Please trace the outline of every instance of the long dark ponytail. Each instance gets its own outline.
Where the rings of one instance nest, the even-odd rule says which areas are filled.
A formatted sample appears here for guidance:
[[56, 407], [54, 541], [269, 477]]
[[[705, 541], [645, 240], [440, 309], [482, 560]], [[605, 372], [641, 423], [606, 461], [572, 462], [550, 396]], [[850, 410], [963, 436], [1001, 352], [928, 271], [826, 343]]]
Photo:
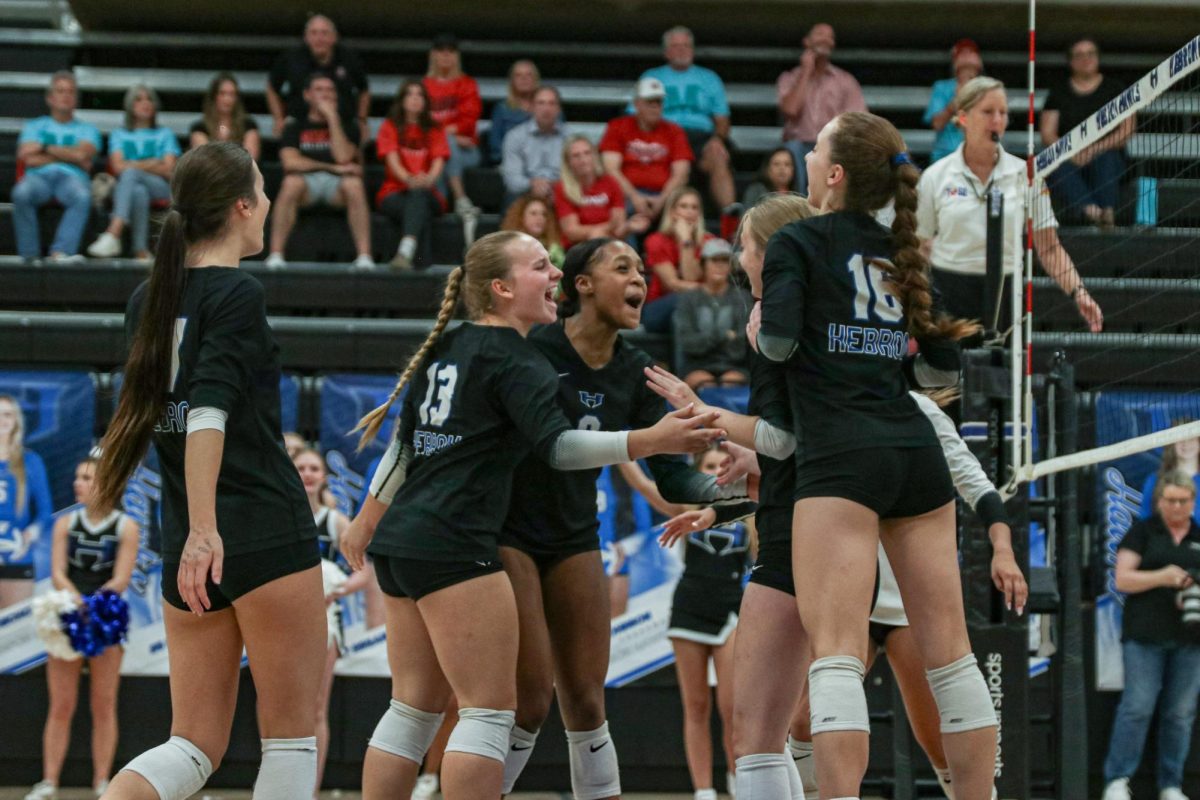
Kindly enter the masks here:
[[116, 505], [125, 483], [145, 453], [168, 394], [176, 324], [186, 280], [186, 258], [189, 247], [219, 237], [225, 229], [231, 207], [240, 198], [256, 204], [254, 161], [238, 142], [212, 142], [187, 152], [177, 163], [171, 184], [172, 204], [163, 223], [141, 313], [125, 367], [124, 380], [116, 412], [101, 444], [101, 455], [97, 467], [94, 505], [107, 509]]

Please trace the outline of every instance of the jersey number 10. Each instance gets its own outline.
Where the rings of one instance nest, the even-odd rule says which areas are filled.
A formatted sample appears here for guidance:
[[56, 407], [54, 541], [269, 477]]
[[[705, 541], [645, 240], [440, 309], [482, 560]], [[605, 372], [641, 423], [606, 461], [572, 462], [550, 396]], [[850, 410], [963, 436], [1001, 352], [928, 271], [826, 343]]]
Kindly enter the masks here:
[[854, 301], [854, 318], [865, 322], [870, 319], [869, 309], [873, 310], [875, 318], [882, 322], [889, 323], [900, 322], [904, 313], [899, 301], [884, 285], [886, 273], [873, 262], [889, 263], [882, 259], [874, 258], [868, 263], [861, 254], [854, 254], [848, 262], [847, 267], [853, 277], [856, 291]]
[[420, 424], [438, 427], [442, 426], [450, 414], [457, 377], [457, 366], [453, 364], [444, 364], [435, 361], [427, 370], [428, 389], [419, 410]]

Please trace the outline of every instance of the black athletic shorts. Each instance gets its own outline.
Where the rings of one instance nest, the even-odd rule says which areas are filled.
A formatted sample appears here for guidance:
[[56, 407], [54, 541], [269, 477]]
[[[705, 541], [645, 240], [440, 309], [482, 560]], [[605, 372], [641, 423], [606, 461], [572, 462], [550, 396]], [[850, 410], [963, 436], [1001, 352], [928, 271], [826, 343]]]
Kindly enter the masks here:
[[903, 626], [892, 625], [871, 621], [869, 624], [869, 637], [876, 645], [879, 650], [884, 650], [888, 636], [894, 631]]
[[599, 536], [595, 530], [564, 536], [553, 541], [535, 538], [524, 533], [505, 528], [498, 537], [499, 546], [512, 548], [528, 555], [535, 563], [540, 575], [545, 575], [554, 567], [568, 558], [582, 553], [600, 550]]
[[[217, 611], [229, 607], [239, 598], [253, 590], [279, 578], [318, 566], [321, 558], [316, 537], [308, 540], [282, 545], [264, 550], [225, 557], [223, 561], [222, 579], [219, 585], [213, 583], [210, 576], [206, 583], [206, 592], [212, 605], [209, 611]], [[183, 600], [177, 585], [177, 576], [180, 564], [178, 560], [163, 559], [162, 591], [164, 600], [177, 609], [191, 611]]]
[[499, 558], [483, 560], [455, 561], [438, 561], [413, 559], [396, 556], [372, 555], [373, 561], [378, 582], [384, 594], [398, 598], [409, 598], [415, 601], [441, 589], [476, 578], [504, 570]]
[[756, 563], [751, 568], [749, 581], [794, 596], [795, 592], [791, 553], [791, 538], [789, 529], [786, 536], [772, 536], [764, 538], [761, 531]]
[[812, 460], [797, 467], [795, 500], [819, 497], [835, 497], [850, 500], [871, 509], [882, 519], [915, 517], [942, 507], [954, 498], [956, 492], [940, 445], [910, 448], [888, 447], [859, 449], [830, 455]]

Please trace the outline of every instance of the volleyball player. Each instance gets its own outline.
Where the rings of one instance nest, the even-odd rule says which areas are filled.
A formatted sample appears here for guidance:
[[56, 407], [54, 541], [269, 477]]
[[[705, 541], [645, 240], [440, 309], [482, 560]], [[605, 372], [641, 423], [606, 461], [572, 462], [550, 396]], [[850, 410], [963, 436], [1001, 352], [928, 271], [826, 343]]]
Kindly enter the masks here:
[[[589, 469], [664, 452], [690, 452], [702, 448], [723, 432], [709, 427], [716, 415], [670, 414], [646, 429], [627, 431], [575, 430], [556, 404], [559, 376], [526, 336], [535, 324], [555, 321], [554, 287], [562, 275], [536, 240], [518, 232], [500, 232], [482, 238], [469, 249], [464, 264], [450, 273], [435, 326], [408, 365], [390, 398], [360, 421], [364, 442], [375, 436], [390, 406], [412, 379], [394, 438], [372, 482], [369, 498], [343, 537], [342, 551], [354, 568], [361, 568], [368, 543], [386, 600], [389, 663], [393, 677], [393, 699], [372, 737], [364, 765], [363, 791], [365, 800], [408, 795], [452, 689], [460, 705], [459, 721], [449, 739], [440, 782], [447, 798], [495, 798], [500, 794], [516, 704], [518, 618], [512, 587], [496, 549], [508, 498], [514, 485], [538, 479], [515, 468], [531, 450], [557, 469]], [[444, 334], [461, 292], [472, 321]]]
[[[51, 578], [55, 589], [68, 591], [79, 597], [105, 589], [121, 594], [128, 587], [138, 552], [139, 532], [137, 524], [118, 509], [89, 509], [85, 507], [60, 516], [52, 527]], [[57, 797], [58, 782], [69, 744], [71, 723], [77, 703], [79, 681], [84, 659], [66, 660], [50, 656], [47, 660], [46, 673], [50, 703], [43, 734], [43, 779], [25, 796], [25, 800], [52, 800]], [[115, 644], [87, 660], [91, 702], [93, 786], [97, 797], [107, 788], [118, 739], [116, 708], [123, 648]], [[73, 487], [76, 503], [87, 504], [93, 495], [96, 459], [87, 457], [76, 466]]]
[[105, 437], [97, 474], [96, 507], [112, 507], [153, 437], [162, 471], [163, 614], [169, 652], [173, 718], [169, 741], [136, 757], [111, 781], [105, 800], [182, 800], [200, 789], [224, 755], [234, 714], [244, 646], [257, 690], [257, 714], [263, 754], [253, 800], [294, 800], [313, 796], [316, 773], [315, 705], [325, 657], [326, 626], [316, 530], [300, 479], [284, 448], [280, 425], [279, 354], [266, 320], [263, 286], [236, 267], [241, 259], [261, 251], [268, 202], [259, 170], [245, 150], [235, 143], [209, 143], [188, 152], [178, 162], [172, 182], [173, 208], [166, 214], [150, 279], [133, 293], [125, 320], [132, 345], [117, 411]]
[[[505, 768], [504, 793], [510, 792], [529, 756], [556, 692], [567, 733], [573, 793], [578, 800], [597, 800], [620, 796], [617, 751], [609, 736], [604, 704], [604, 687], [611, 641], [609, 592], [597, 532], [597, 470], [558, 472], [537, 458], [526, 458], [518, 472], [500, 542], [500, 554], [516, 595], [520, 621], [517, 718]], [[664, 414], [664, 402], [645, 386], [642, 370], [652, 362], [647, 354], [623, 341], [618, 333], [638, 326], [646, 291], [642, 260], [632, 248], [618, 240], [600, 237], [572, 247], [563, 268], [561, 321], [533, 330], [529, 340], [549, 361], [558, 375], [557, 402], [571, 425], [580, 430], [614, 431], [648, 429]], [[704, 503], [741, 496], [741, 487], [717, 488], [714, 478], [696, 473], [682, 459], [660, 456], [647, 460], [661, 496], [668, 501]]]
[[[954, 341], [977, 330], [973, 325], [933, 314], [926, 263], [915, 234], [917, 172], [896, 129], [886, 120], [861, 111], [839, 115], [823, 129], [807, 162], [811, 201], [826, 213], [785, 226], [770, 239], [765, 256], [758, 350], [769, 359], [784, 363], [798, 448], [793, 529], [793, 568], [798, 606], [816, 658], [809, 670], [816, 766], [823, 792], [832, 798], [857, 797], [868, 758], [868, 720], [863, 683], [877, 544], [882, 541], [907, 601], [907, 611], [940, 715], [944, 747], [959, 800], [990, 798], [998, 722], [967, 636], [957, 562], [953, 486], [934, 431], [908, 393], [905, 367], [910, 333], [921, 345], [912, 372], [922, 386], [955, 383], [959, 364]], [[870, 215], [893, 201], [896, 215], [890, 233]]]

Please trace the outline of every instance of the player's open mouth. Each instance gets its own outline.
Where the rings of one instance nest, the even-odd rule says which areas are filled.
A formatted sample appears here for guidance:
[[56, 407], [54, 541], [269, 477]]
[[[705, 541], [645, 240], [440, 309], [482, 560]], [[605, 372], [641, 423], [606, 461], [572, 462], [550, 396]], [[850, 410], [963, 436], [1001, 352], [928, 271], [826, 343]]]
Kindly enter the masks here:
[[633, 309], [640, 309], [644, 301], [644, 295], [637, 294], [639, 295], [630, 295], [625, 298], [625, 303]]
[[546, 292], [544, 296], [546, 301], [551, 304], [555, 303], [555, 297], [557, 292], [556, 288], [551, 288]]

